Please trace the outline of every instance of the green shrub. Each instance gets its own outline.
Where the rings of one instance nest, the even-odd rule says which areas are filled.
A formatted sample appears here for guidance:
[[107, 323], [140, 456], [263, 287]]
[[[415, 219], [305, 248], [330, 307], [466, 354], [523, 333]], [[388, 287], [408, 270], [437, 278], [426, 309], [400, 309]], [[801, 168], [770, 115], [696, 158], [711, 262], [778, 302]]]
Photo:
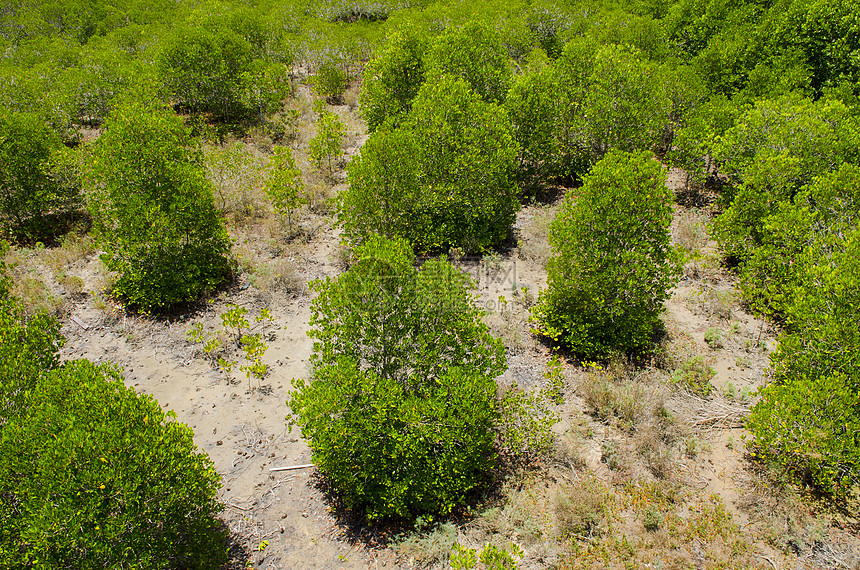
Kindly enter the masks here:
[[299, 425], [311, 448], [314, 462], [347, 506], [366, 510], [368, 517], [413, 516], [422, 513], [448, 513], [463, 501], [467, 492], [478, 485], [494, 463], [493, 445], [498, 417], [495, 377], [506, 369], [503, 346], [489, 335], [470, 294], [471, 279], [445, 262], [430, 259], [418, 270], [413, 267], [414, 257], [408, 242], [387, 240], [376, 236], [355, 251], [356, 262], [341, 277], [314, 282], [312, 286], [319, 294], [312, 303], [311, 336], [315, 339], [312, 380], [294, 379], [295, 390], [288, 402], [291, 409], [290, 423]]
[[680, 369], [674, 371], [671, 377], [672, 383], [700, 397], [707, 397], [713, 392], [713, 387], [710, 381], [716, 374], [713, 368], [705, 362], [703, 357], [698, 356], [689, 359], [683, 362]]
[[97, 143], [90, 174], [92, 189], [90, 206], [94, 219], [94, 228], [104, 252], [102, 259], [108, 269], [119, 274], [113, 286], [113, 293], [130, 307], [143, 310], [163, 310], [178, 304], [193, 301], [228, 278], [230, 274], [228, 237], [214, 208], [211, 186], [204, 176], [199, 153], [181, 119], [156, 102], [128, 101], [120, 105], [106, 122], [104, 131]]
[[219, 119], [228, 120], [239, 118], [245, 111], [242, 105], [243, 88], [242, 80], [251, 69], [252, 55], [252, 46], [245, 38], [223, 25], [199, 26], [180, 25], [175, 28], [165, 40], [156, 61], [159, 76], [170, 99], [193, 112], [211, 113]]
[[512, 75], [508, 55], [498, 32], [477, 21], [472, 21], [461, 27], [451, 28], [441, 35], [429, 48], [424, 59], [429, 80], [434, 80], [446, 75], [460, 78], [467, 82], [475, 93], [485, 102], [499, 104], [503, 103], [509, 89]]
[[712, 153], [717, 163], [733, 184], [732, 190], [721, 197], [726, 204], [725, 212], [714, 221], [713, 233], [724, 253], [745, 261], [763, 241], [764, 222], [780, 201], [789, 200], [815, 177], [831, 171], [855, 154], [857, 147], [857, 122], [843, 102], [825, 99], [814, 101], [792, 94], [773, 99], [759, 101], [742, 116], [713, 146]]
[[319, 66], [316, 75], [312, 76], [310, 80], [316, 92], [325, 97], [330, 104], [335, 104], [341, 101], [343, 94], [347, 87], [349, 82], [349, 76], [340, 63], [332, 59], [328, 59]]
[[521, 174], [530, 182], [542, 183], [557, 177], [568, 178], [580, 177], [610, 149], [629, 151], [655, 150], [669, 123], [672, 104], [666, 93], [664, 72], [636, 51], [609, 45], [602, 46], [587, 38], [576, 38], [566, 44], [560, 57], [551, 65], [534, 69], [518, 77], [511, 88], [506, 105], [515, 126], [515, 132], [521, 147]]
[[436, 81], [424, 83], [412, 105], [409, 115], [398, 128], [379, 128], [363, 146], [361, 155], [352, 160], [348, 168], [349, 187], [339, 194], [337, 209], [338, 219], [348, 239], [357, 244], [375, 233], [409, 240], [418, 251], [438, 251], [458, 247], [469, 253], [492, 247], [506, 238], [519, 206], [514, 178], [517, 148], [506, 112], [492, 103], [484, 103], [465, 81], [447, 75]]
[[712, 349], [716, 350], [723, 347], [723, 342], [722, 331], [719, 329], [711, 327], [706, 330], [704, 335], [704, 339], [705, 343], [709, 345]]
[[740, 286], [747, 301], [756, 312], [783, 319], [793, 302], [792, 295], [803, 285], [800, 281], [804, 265], [816, 262], [830, 234], [845, 235], [855, 227], [860, 208], [860, 168], [853, 164], [845, 163], [837, 170], [817, 177], [791, 200], [783, 200], [764, 220], [761, 231], [761, 243], [754, 251], [742, 268]]
[[316, 168], [331, 178], [334, 174], [339, 160], [344, 154], [342, 146], [346, 128], [335, 113], [320, 109], [317, 125], [317, 134], [309, 143], [309, 154]]
[[595, 167], [576, 196], [568, 195], [551, 227], [550, 241], [555, 251], [548, 264], [548, 288], [542, 291], [532, 313], [537, 333], [557, 345], [566, 346], [579, 356], [602, 358], [614, 351], [637, 353], [649, 352], [654, 330], [660, 325], [659, 314], [678, 273], [676, 255], [670, 244], [671, 195], [665, 185], [665, 173], [649, 152], [634, 154], [612, 151]]
[[219, 568], [226, 558], [226, 541], [215, 516], [221, 509], [215, 494], [221, 482], [206, 454], [196, 451], [190, 428], [167, 417], [152, 396], [139, 396], [123, 385], [119, 370], [108, 365], [98, 366], [87, 361], [72, 361], [46, 374], [44, 380], [28, 393], [0, 431], [0, 566], [11, 568], [80, 568], [84, 569], [137, 567], [156, 568]]
[[266, 196], [270, 199], [277, 214], [287, 217], [289, 230], [292, 235], [292, 216], [294, 211], [308, 200], [303, 196], [304, 186], [300, 171], [296, 165], [290, 148], [278, 147], [273, 156], [270, 168], [270, 178], [265, 188]]
[[812, 481], [824, 491], [844, 497], [860, 482], [860, 335], [857, 325], [860, 313], [860, 231], [856, 229], [845, 237], [830, 235], [820, 243], [813, 263], [803, 263], [786, 317], [788, 330], [781, 336], [778, 350], [770, 357], [774, 381], [761, 390], [761, 398], [752, 411], [748, 425], [764, 458], [778, 465], [811, 475]]
[[525, 555], [524, 551], [516, 543], [512, 542], [506, 547], [499, 548], [490, 543], [486, 543], [479, 549], [464, 547], [458, 543], [454, 543], [450, 556], [450, 562], [452, 570], [517, 570], [519, 567], [518, 563]]
[[6, 226], [9, 235], [20, 241], [46, 240], [57, 235], [57, 228], [53, 227], [49, 216], [75, 209], [81, 206], [80, 196], [76, 185], [64, 186], [53, 171], [54, 163], [61, 159], [63, 146], [61, 137], [44, 123], [42, 118], [32, 114], [12, 112], [2, 108], [0, 112], [0, 226]]
[[390, 35], [371, 61], [365, 67], [362, 84], [360, 113], [367, 123], [369, 132], [374, 133], [389, 117], [394, 125], [400, 117], [406, 116], [411, 108], [412, 102], [424, 80], [424, 72], [423, 55], [426, 48], [424, 39], [420, 33], [409, 27], [401, 27]]

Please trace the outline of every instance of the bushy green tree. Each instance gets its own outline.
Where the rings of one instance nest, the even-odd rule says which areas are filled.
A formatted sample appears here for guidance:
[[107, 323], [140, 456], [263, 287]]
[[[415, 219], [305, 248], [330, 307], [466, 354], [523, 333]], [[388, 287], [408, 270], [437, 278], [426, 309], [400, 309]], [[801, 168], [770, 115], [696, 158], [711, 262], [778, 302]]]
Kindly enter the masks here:
[[525, 183], [539, 185], [549, 180], [564, 176], [568, 173], [570, 160], [566, 160], [569, 151], [565, 144], [565, 132], [561, 124], [564, 107], [568, 102], [567, 94], [558, 83], [556, 70], [552, 65], [548, 65], [530, 71], [515, 78], [504, 105], [512, 122], [516, 126], [515, 135], [520, 147], [519, 157], [521, 177]]
[[365, 68], [362, 85], [360, 113], [367, 123], [369, 132], [373, 133], [378, 128], [389, 118], [396, 122], [398, 117], [405, 116], [411, 108], [411, 104], [424, 80], [425, 73], [423, 59], [426, 41], [416, 29], [409, 27], [402, 27], [389, 35], [385, 42]]
[[550, 237], [553, 253], [548, 265], [548, 288], [542, 291], [533, 313], [537, 333], [583, 357], [602, 358], [614, 352], [643, 353], [649, 350], [653, 333], [659, 325], [659, 315], [677, 276], [677, 266], [669, 235], [672, 197], [665, 184], [665, 172], [650, 152], [630, 153], [612, 151], [594, 167], [577, 194], [566, 197], [551, 228]]
[[[522, 149], [521, 162], [527, 177], [539, 183], [554, 178], [571, 178], [581, 176], [610, 149], [631, 151], [657, 149], [673, 117], [673, 100], [667, 96], [665, 71], [636, 52], [612, 46], [601, 46], [581, 37], [569, 42], [558, 59], [549, 67], [539, 67], [516, 79], [510, 93], [506, 106], [514, 123], [516, 135]], [[676, 92], [674, 99], [682, 99]]]
[[157, 67], [166, 92], [172, 101], [194, 112], [212, 113], [216, 118], [225, 120], [236, 119], [241, 113], [242, 88], [241, 77], [251, 69], [252, 47], [245, 38], [226, 27], [188, 26], [178, 26], [166, 40], [157, 60]]
[[663, 87], [665, 81], [660, 68], [631, 50], [625, 50], [612, 46], [604, 46], [595, 54], [582, 113], [582, 131], [594, 160], [598, 159], [611, 148], [630, 152], [655, 149], [668, 122], [671, 105]]
[[722, 172], [729, 176], [733, 186], [721, 197], [727, 204], [725, 211], [714, 223], [714, 234], [724, 252], [744, 261], [762, 241], [762, 222], [781, 200], [791, 199], [801, 187], [809, 183], [814, 177], [836, 169], [842, 162], [856, 157], [860, 128], [844, 103], [824, 99], [814, 102], [794, 94], [757, 102], [713, 145], [712, 152]]
[[747, 425], [756, 438], [756, 443], [765, 459], [801, 473], [807, 472], [815, 484], [825, 491], [845, 498], [860, 482], [860, 337], [857, 325], [860, 314], [860, 232], [856, 228], [846, 234], [829, 233], [803, 253], [813, 257], [813, 262], [801, 262], [796, 285], [786, 312], [787, 332], [780, 337], [779, 348], [772, 357], [773, 381], [761, 390], [761, 399], [753, 409]]
[[838, 170], [821, 175], [795, 195], [793, 199], [781, 201], [770, 215], [764, 219], [761, 229], [761, 243], [751, 253], [741, 269], [740, 286], [746, 300], [756, 312], [782, 320], [794, 302], [794, 295], [803, 285], [801, 279], [806, 273], [805, 265], [821, 263], [820, 255], [823, 246], [831, 236], [845, 236], [855, 229], [860, 211], [860, 168], [850, 163], [844, 163]]
[[349, 507], [365, 509], [370, 518], [450, 512], [493, 466], [494, 427], [498, 419], [495, 378], [507, 368], [502, 344], [490, 336], [473, 302], [470, 278], [445, 262], [432, 259], [416, 270], [411, 245], [403, 240], [390, 240], [376, 236], [355, 250], [356, 263], [341, 276], [312, 283], [319, 295], [312, 301], [311, 336], [315, 339], [312, 380], [294, 380], [295, 390], [289, 401], [292, 422], [300, 426], [311, 447], [315, 463]]
[[123, 385], [121, 372], [111, 365], [96, 365], [84, 360], [61, 363], [59, 351], [64, 342], [58, 321], [42, 313], [26, 318], [17, 300], [9, 295], [5, 269], [0, 263], [0, 568], [49, 568], [72, 567], [86, 569], [140, 567], [169, 569], [179, 567], [218, 568], [226, 557], [225, 537], [215, 516], [222, 509], [215, 496], [221, 482], [206, 454], [196, 451], [190, 428], [167, 417], [152, 396], [139, 396]]
[[102, 258], [108, 269], [118, 274], [112, 292], [131, 307], [146, 310], [162, 310], [178, 304], [193, 301], [229, 277], [229, 240], [213, 205], [212, 188], [204, 176], [199, 151], [181, 119], [159, 104], [130, 99], [118, 107], [106, 122], [104, 131], [97, 143], [89, 175], [91, 184], [90, 206], [94, 219], [94, 227], [104, 251]]
[[152, 396], [139, 396], [123, 385], [119, 370], [108, 365], [96, 365], [86, 361], [74, 361], [44, 373], [44, 379], [26, 393], [17, 410], [7, 418], [0, 433], [0, 566], [11, 568], [49, 568], [72, 567], [85, 569], [139, 567], [170, 569], [178, 567], [219, 568], [226, 558], [226, 538], [215, 515], [222, 509], [215, 496], [221, 482], [206, 454], [196, 451], [190, 428], [167, 417]]
[[47, 219], [49, 215], [66, 212], [81, 206], [77, 187], [66, 187], [53, 178], [54, 163], [62, 152], [63, 146], [61, 138], [38, 115], [0, 110], [0, 214], [2, 222], [9, 234], [17, 239], [30, 240], [46, 239], [52, 237], [51, 225]]
[[436, 250], [456, 246], [468, 251], [478, 251], [496, 244], [505, 238], [519, 206], [514, 178], [517, 147], [507, 115], [500, 107], [482, 101], [463, 80], [446, 76], [423, 85], [406, 120], [396, 128], [378, 130], [348, 167], [349, 188], [341, 193], [338, 204], [338, 218], [348, 239], [359, 242], [375, 232], [391, 237], [406, 237], [419, 251]]
[[333, 59], [326, 59], [319, 66], [315, 74], [310, 79], [316, 92], [325, 97], [330, 104], [335, 104], [341, 102], [344, 93], [348, 85], [350, 77], [343, 64]]
[[512, 74], [507, 52], [498, 33], [479, 21], [472, 21], [461, 27], [453, 27], [437, 38], [429, 48], [425, 57], [425, 62], [428, 78], [433, 80], [447, 74], [465, 80], [483, 101], [499, 104], [503, 103], [510, 86]]
[[284, 100], [293, 92], [294, 88], [290, 78], [289, 66], [281, 62], [275, 62], [258, 59], [252, 62], [247, 70], [240, 77], [241, 92], [239, 102], [245, 111], [253, 114], [260, 125], [265, 124], [269, 115], [280, 111]]

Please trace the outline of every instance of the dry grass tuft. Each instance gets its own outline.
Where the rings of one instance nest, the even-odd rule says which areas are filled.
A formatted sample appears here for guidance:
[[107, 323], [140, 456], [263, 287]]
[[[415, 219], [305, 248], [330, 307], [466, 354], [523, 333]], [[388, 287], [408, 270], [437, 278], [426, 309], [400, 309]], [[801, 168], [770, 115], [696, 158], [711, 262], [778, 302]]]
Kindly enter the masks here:
[[293, 263], [284, 259], [276, 259], [266, 263], [256, 265], [250, 275], [250, 281], [253, 286], [262, 292], [271, 293], [280, 292], [295, 295], [303, 294], [307, 287], [307, 281], [296, 269]]
[[59, 317], [64, 314], [67, 309], [66, 303], [59, 297], [55, 295], [49, 290], [44, 281], [34, 276], [26, 275], [15, 281], [11, 289], [12, 295], [20, 300], [26, 314], [31, 315], [38, 313], [46, 313], [52, 316]]
[[556, 494], [555, 512], [558, 534], [563, 538], [589, 539], [599, 536], [608, 530], [608, 523], [613, 517], [618, 507], [613, 489], [608, 485], [593, 476], [581, 476], [570, 483], [561, 487]]
[[415, 531], [407, 534], [398, 541], [394, 548], [399, 555], [412, 560], [420, 567], [428, 567], [439, 564], [447, 563], [458, 533], [456, 525], [449, 523], [444, 523], [436, 525], [428, 529], [423, 526], [420, 519], [416, 526], [420, 527]]
[[558, 206], [553, 205], [544, 207], [536, 206], [529, 208], [533, 214], [529, 217], [521, 216], [525, 221], [522, 225], [518, 244], [519, 258], [532, 261], [545, 265], [551, 254], [551, 249], [548, 238], [550, 226], [558, 211]]
[[593, 370], [581, 377], [578, 386], [578, 392], [594, 415], [604, 422], [609, 422], [614, 419], [618, 419], [623, 427], [632, 430], [645, 415], [650, 404], [650, 395], [645, 382], [646, 372], [635, 368], [631, 363], [616, 359], [605, 369]]
[[695, 257], [699, 255], [708, 242], [709, 238], [704, 216], [699, 212], [695, 210], [681, 210], [676, 217], [677, 223], [672, 233], [673, 241], [686, 250], [688, 254]]

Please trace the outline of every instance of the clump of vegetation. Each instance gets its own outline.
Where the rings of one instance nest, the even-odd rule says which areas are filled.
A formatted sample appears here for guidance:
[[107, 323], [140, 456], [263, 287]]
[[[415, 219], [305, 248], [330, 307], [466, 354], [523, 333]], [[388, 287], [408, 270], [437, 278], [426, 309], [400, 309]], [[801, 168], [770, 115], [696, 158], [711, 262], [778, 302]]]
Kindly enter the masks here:
[[15, 112], [4, 108], [0, 113], [0, 230], [5, 235], [27, 243], [55, 237], [62, 228], [56, 225], [58, 213], [69, 213], [82, 206], [78, 186], [68, 187], [62, 184], [54, 170], [56, 163], [62, 161], [63, 147], [62, 138], [35, 114]]
[[229, 240], [214, 207], [211, 187], [205, 178], [189, 132], [178, 117], [157, 103], [129, 100], [116, 109], [106, 122], [104, 131], [98, 141], [91, 169], [92, 183], [90, 205], [99, 242], [105, 252], [101, 258], [109, 270], [117, 273], [112, 293], [132, 308], [147, 311], [165, 310], [178, 304], [192, 302], [230, 277], [231, 269], [228, 257]]
[[659, 314], [677, 275], [677, 265], [668, 230], [671, 219], [671, 196], [665, 185], [665, 175], [659, 163], [653, 161], [649, 153], [631, 154], [613, 151], [597, 164], [576, 197], [566, 198], [551, 229], [550, 238], [554, 251], [548, 265], [548, 288], [541, 292], [533, 313], [537, 333], [558, 345], [567, 347], [579, 356], [602, 359], [614, 351], [626, 353], [644, 353], [650, 351], [654, 331], [660, 325]]
[[719, 349], [723, 347], [723, 340], [722, 331], [719, 329], [711, 327], [706, 330], [704, 335], [704, 339], [705, 343], [713, 349]]
[[425, 72], [423, 58], [427, 40], [418, 30], [405, 26], [391, 33], [372, 59], [365, 66], [361, 96], [361, 113], [367, 124], [369, 132], [373, 133], [378, 128], [387, 120], [396, 125], [411, 109], [412, 102], [424, 81]]
[[256, 215], [262, 210], [258, 189], [264, 177], [264, 170], [259, 159], [243, 143], [235, 142], [225, 146], [205, 146], [203, 150], [203, 164], [207, 180], [212, 184], [215, 205], [219, 212], [233, 214], [237, 217], [244, 217]]
[[266, 196], [272, 201], [272, 205], [278, 215], [287, 218], [288, 228], [291, 236], [293, 231], [293, 217], [294, 211], [308, 201], [304, 195], [304, 185], [301, 172], [296, 166], [292, 153], [288, 148], [278, 147], [272, 159], [270, 170], [270, 177], [265, 189]]
[[307, 283], [304, 277], [298, 272], [293, 263], [285, 259], [276, 259], [269, 262], [255, 266], [249, 277], [251, 284], [262, 292], [282, 292], [290, 294], [300, 294], [305, 292]]
[[222, 508], [215, 495], [221, 483], [207, 455], [196, 450], [190, 428], [166, 416], [152, 396], [140, 396], [124, 385], [120, 370], [110, 365], [96, 365], [86, 360], [59, 363], [59, 350], [64, 343], [57, 321], [43, 314], [25, 318], [17, 301], [8, 294], [5, 278], [0, 274], [0, 432], [0, 531], [5, 538], [0, 549], [1, 564], [8, 567], [119, 566], [143, 564], [151, 568], [196, 567], [218, 569], [226, 557], [226, 538], [216, 517]]
[[498, 428], [500, 432], [501, 450], [513, 457], [538, 457], [548, 452], [554, 441], [553, 427], [561, 418], [551, 405], [562, 403], [562, 392], [564, 388], [564, 379], [561, 362], [555, 357], [548, 365], [545, 375], [545, 384], [540, 390], [523, 391], [513, 386], [506, 391], [499, 402], [500, 418]]
[[780, 347], [771, 359], [774, 381], [760, 390], [761, 398], [752, 411], [747, 427], [755, 434], [759, 452], [763, 458], [799, 473], [806, 473], [817, 487], [840, 498], [846, 498], [860, 482], [860, 443], [856, 438], [860, 425], [860, 390], [857, 380], [860, 369], [857, 358], [860, 347], [855, 324], [860, 314], [857, 303], [860, 293], [860, 230], [856, 230], [841, 242], [835, 241], [832, 254], [818, 265], [807, 266], [801, 284], [814, 283], [814, 292], [799, 287], [789, 311], [790, 330], [780, 338]]
[[706, 363], [702, 356], [697, 356], [688, 359], [683, 362], [680, 368], [673, 372], [670, 380], [674, 384], [700, 397], [707, 397], [713, 392], [713, 386], [710, 381], [714, 377], [716, 373], [712, 367]]
[[347, 238], [357, 244], [375, 234], [408, 239], [417, 251], [447, 251], [454, 246], [472, 254], [493, 247], [506, 238], [519, 206], [514, 179], [516, 148], [510, 123], [504, 111], [494, 104], [484, 102], [464, 80], [445, 75], [437, 80], [423, 84], [403, 121], [397, 125], [378, 129], [363, 146], [361, 155], [350, 162], [348, 169], [349, 187], [339, 194], [336, 214]]
[[517, 544], [512, 542], [505, 547], [499, 548], [490, 543], [486, 543], [479, 549], [464, 547], [459, 544], [455, 544], [450, 556], [450, 562], [452, 570], [471, 570], [475, 569], [482, 570], [486, 569], [513, 570], [518, 569], [518, 561], [524, 557], [524, 552]]
[[695, 258], [699, 256], [703, 247], [707, 244], [708, 238], [707, 228], [701, 220], [699, 216], [694, 213], [681, 213], [677, 228], [674, 233], [674, 238], [677, 244], [685, 250], [690, 257]]
[[[200, 344], [204, 355], [211, 364], [226, 372], [230, 372], [237, 362], [231, 359], [240, 350], [245, 361], [239, 367], [241, 371], [245, 372], [251, 389], [250, 381], [252, 376], [261, 381], [266, 375], [269, 367], [261, 361], [269, 345], [264, 341], [262, 333], [251, 333], [252, 326], [247, 317], [248, 308], [231, 305], [220, 316], [223, 327], [222, 331], [213, 332], [205, 329], [203, 323], [197, 323], [188, 329], [186, 336], [189, 341]], [[263, 308], [254, 320], [257, 324], [266, 321], [271, 321], [271, 312]]]
[[0, 550], [0, 557], [13, 567], [27, 567], [37, 563], [55, 567], [71, 564], [102, 565], [144, 564], [152, 568], [170, 568], [178, 565], [217, 569], [225, 559], [225, 535], [216, 516], [222, 508], [215, 497], [221, 481], [207, 455], [196, 450], [190, 428], [166, 416], [152, 396], [139, 396], [124, 386], [119, 369], [106, 365], [97, 366], [87, 361], [75, 361], [52, 370], [23, 400], [20, 407], [8, 418], [0, 435], [0, 476], [3, 500], [5, 548]]
[[[315, 463], [349, 507], [364, 509], [370, 518], [389, 516], [413, 517], [422, 513], [448, 513], [463, 501], [465, 493], [477, 486], [495, 462], [494, 443], [501, 413], [494, 379], [507, 368], [502, 344], [490, 336], [471, 295], [472, 279], [444, 261], [431, 259], [415, 270], [411, 245], [403, 240], [390, 240], [376, 236], [354, 250], [355, 263], [341, 276], [311, 283], [319, 294], [312, 303], [311, 336], [316, 339], [312, 380], [294, 379], [295, 391], [288, 400], [291, 410], [290, 423], [300, 426], [312, 450]], [[525, 425], [512, 419], [507, 425]], [[551, 374], [555, 386], [557, 374]]]
[[410, 558], [425, 566], [430, 566], [447, 560], [457, 539], [457, 527], [451, 523], [431, 524], [422, 517], [418, 517], [415, 522], [415, 530], [398, 541], [395, 548], [399, 554]]
[[555, 511], [559, 532], [562, 536], [583, 539], [599, 536], [606, 531], [606, 520], [612, 518], [613, 511], [617, 508], [614, 503], [615, 499], [612, 488], [594, 477], [578, 477], [572, 484], [559, 488]]
[[313, 86], [316, 92], [325, 97], [328, 104], [337, 104], [341, 102], [345, 91], [349, 82], [349, 76], [347, 71], [342, 64], [331, 57], [322, 62], [315, 73], [309, 80]]
[[309, 142], [309, 155], [317, 169], [325, 174], [329, 179], [333, 178], [339, 162], [344, 153], [342, 146], [346, 128], [335, 113], [324, 109], [321, 106], [317, 108], [319, 117], [317, 124], [317, 135]]

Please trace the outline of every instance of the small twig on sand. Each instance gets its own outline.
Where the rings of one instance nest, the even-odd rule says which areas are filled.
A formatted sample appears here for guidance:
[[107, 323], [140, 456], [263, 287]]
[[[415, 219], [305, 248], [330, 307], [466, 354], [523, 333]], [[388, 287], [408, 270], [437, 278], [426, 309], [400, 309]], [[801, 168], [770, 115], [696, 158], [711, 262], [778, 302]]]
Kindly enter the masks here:
[[311, 463], [305, 464], [292, 466], [278, 467], [270, 468], [270, 471], [284, 471], [300, 469], [309, 468], [315, 466]]
[[759, 558], [765, 559], [767, 561], [773, 566], [774, 570], [779, 570], [779, 569], [775, 562], [768, 557], [763, 555], [755, 555]]

